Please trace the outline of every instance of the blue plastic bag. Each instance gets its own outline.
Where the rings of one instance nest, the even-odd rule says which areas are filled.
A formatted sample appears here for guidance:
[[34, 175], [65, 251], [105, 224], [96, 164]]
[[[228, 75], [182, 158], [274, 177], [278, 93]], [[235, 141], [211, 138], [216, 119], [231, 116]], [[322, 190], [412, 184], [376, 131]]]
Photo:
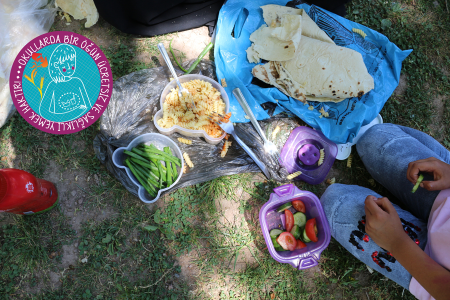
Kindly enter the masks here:
[[[375, 31], [315, 6], [303, 4], [296, 7], [304, 9], [316, 24], [330, 36], [338, 46], [346, 47], [361, 53], [369, 73], [374, 79], [375, 89], [359, 98], [355, 97], [347, 99], [339, 103], [308, 101], [310, 105], [305, 105], [301, 102], [285, 95], [276, 88], [262, 88], [251, 83], [253, 78], [251, 71], [256, 64], [248, 62], [245, 50], [252, 45], [248, 37], [264, 23], [261, 6], [269, 4], [285, 5], [288, 1], [251, 0], [253, 1], [229, 0], [224, 5], [220, 11], [218, 19], [214, 53], [218, 80], [225, 78], [227, 83], [226, 91], [230, 99], [230, 109], [233, 122], [248, 122], [242, 109], [232, 93], [233, 89], [239, 87], [258, 120], [269, 118], [268, 114], [262, 109], [261, 104], [268, 102], [278, 103], [279, 108], [276, 113], [287, 110], [296, 115], [312, 127], [320, 130], [330, 139], [336, 143], [342, 143], [351, 142], [361, 127], [371, 122], [378, 114], [399, 83], [402, 62], [413, 50], [402, 51], [385, 36]], [[323, 107], [329, 114], [329, 118], [320, 118], [319, 110]], [[364, 39], [360, 34], [353, 32], [353, 28], [363, 30], [367, 35]], [[311, 111], [307, 107], [311, 105], [315, 108]]]

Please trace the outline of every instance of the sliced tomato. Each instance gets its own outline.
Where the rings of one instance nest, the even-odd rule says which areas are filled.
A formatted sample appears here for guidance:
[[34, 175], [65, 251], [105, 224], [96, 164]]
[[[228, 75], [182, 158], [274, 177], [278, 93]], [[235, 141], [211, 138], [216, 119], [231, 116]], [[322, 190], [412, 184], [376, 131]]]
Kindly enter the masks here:
[[308, 237], [312, 242], [317, 242], [318, 240], [318, 236], [317, 238], [318, 232], [316, 224], [316, 219], [314, 218], [312, 219], [311, 219], [306, 222], [305, 229], [306, 234]]
[[301, 249], [306, 247], [306, 245], [303, 241], [299, 240], [297, 240], [297, 244], [295, 249]]
[[285, 250], [294, 251], [296, 247], [297, 243], [296, 239], [294, 237], [291, 233], [287, 232], [284, 232], [280, 234], [277, 239], [277, 243]]
[[298, 212], [306, 213], [306, 209], [304, 203], [300, 200], [295, 200], [291, 202], [295, 210], [300, 211]]
[[286, 231], [290, 232], [292, 229], [294, 225], [294, 217], [291, 211], [287, 210], [285, 210], [285, 215], [286, 227]]

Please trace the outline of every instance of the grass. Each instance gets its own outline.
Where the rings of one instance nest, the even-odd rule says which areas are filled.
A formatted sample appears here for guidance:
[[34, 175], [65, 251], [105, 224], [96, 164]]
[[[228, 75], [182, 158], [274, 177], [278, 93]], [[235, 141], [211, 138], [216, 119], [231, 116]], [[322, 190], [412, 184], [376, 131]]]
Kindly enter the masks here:
[[[73, 184], [79, 194], [73, 200], [69, 190], [63, 196], [66, 202], [73, 202], [81, 197], [84, 203], [75, 207], [75, 214], [69, 214], [63, 205], [46, 214], [30, 217], [15, 216], [5, 225], [0, 225], [0, 299], [260, 299], [415, 299], [409, 292], [375, 272], [371, 275], [365, 265], [352, 256], [334, 240], [322, 254], [319, 268], [312, 271], [298, 271], [289, 265], [277, 263], [269, 255], [259, 227], [258, 212], [279, 182], [266, 181], [254, 174], [242, 174], [224, 177], [176, 191], [158, 201], [158, 207], [147, 207], [125, 190], [97, 159], [91, 145], [99, 129], [99, 122], [79, 133], [61, 136], [47, 134], [36, 130], [16, 114], [0, 131], [0, 166], [21, 168], [42, 178], [49, 169], [56, 173], [63, 184]], [[381, 32], [402, 49], [415, 49], [404, 62], [402, 73], [407, 79], [404, 93], [392, 96], [381, 112], [384, 120], [418, 129], [433, 135], [450, 149], [450, 91], [449, 82], [450, 50], [447, 46], [450, 36], [450, 23], [445, 0], [439, 0], [436, 8], [432, 1], [372, 1], [354, 0], [348, 7], [348, 18]], [[72, 29], [99, 42], [110, 61], [115, 79], [134, 71], [156, 65], [151, 58], [158, 53], [157, 42], [170, 40], [174, 35], [146, 39], [121, 33], [101, 20], [97, 26], [87, 30], [81, 26]], [[371, 178], [354, 150], [352, 168], [347, 168], [346, 161], [336, 161], [333, 167], [338, 183], [355, 184], [371, 188], [379, 194], [391, 196], [382, 186], [370, 182]], [[325, 184], [311, 186], [299, 181], [298, 187], [320, 196], [326, 188]], [[77, 259], [69, 265], [64, 265], [66, 246], [76, 249]], [[74, 218], [85, 215], [80, 230], [74, 230]], [[1, 214], [0, 224], [6, 223], [6, 216]], [[111, 212], [107, 217], [102, 217], [101, 210]], [[55, 24], [53, 30], [63, 30]]]

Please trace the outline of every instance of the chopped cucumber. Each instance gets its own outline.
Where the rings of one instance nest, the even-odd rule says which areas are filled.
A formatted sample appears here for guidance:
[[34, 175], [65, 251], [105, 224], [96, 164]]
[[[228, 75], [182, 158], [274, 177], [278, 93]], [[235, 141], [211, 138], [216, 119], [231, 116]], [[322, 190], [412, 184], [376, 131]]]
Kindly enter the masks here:
[[280, 206], [277, 210], [277, 212], [279, 212], [280, 213], [289, 208], [293, 205], [291, 204], [293, 203], [289, 202], [287, 203], [286, 203]]
[[302, 233], [300, 227], [298, 225], [294, 225], [290, 233], [293, 235], [296, 240], [300, 238]]
[[305, 230], [303, 230], [303, 241], [306, 243], [312, 242], [311, 241], [308, 237]]
[[279, 244], [276, 240], [276, 238], [271, 238], [273, 245], [276, 251], [286, 251], [288, 250], [284, 250]]
[[277, 229], [272, 229], [270, 232], [271, 239], [272, 238], [277, 238], [282, 232], [283, 234], [283, 230]]
[[306, 216], [304, 213], [300, 212], [296, 212], [293, 216], [294, 216], [294, 224], [299, 226], [300, 227], [304, 227], [307, 221]]

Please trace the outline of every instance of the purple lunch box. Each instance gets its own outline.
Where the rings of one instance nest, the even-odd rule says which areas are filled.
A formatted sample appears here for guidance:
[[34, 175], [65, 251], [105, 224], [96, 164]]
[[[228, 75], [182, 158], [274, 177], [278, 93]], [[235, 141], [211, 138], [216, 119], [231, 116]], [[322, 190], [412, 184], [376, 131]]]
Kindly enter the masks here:
[[[299, 189], [292, 184], [287, 184], [274, 189], [274, 193], [271, 194], [269, 201], [264, 204], [260, 210], [259, 215], [259, 219], [264, 238], [270, 254], [275, 260], [281, 263], [288, 263], [300, 270], [310, 268], [317, 265], [322, 251], [329, 245], [331, 236], [328, 222], [319, 199], [312, 193], [308, 191], [303, 191]], [[307, 247], [293, 251], [275, 251], [269, 232], [275, 228], [280, 229], [280, 224], [284, 230], [284, 213], [279, 213], [275, 210], [283, 204], [294, 200], [302, 200], [306, 208], [306, 214], [307, 220], [315, 218], [318, 231], [318, 242], [314, 242], [306, 243]], [[288, 209], [295, 214], [296, 210], [292, 207]]]

